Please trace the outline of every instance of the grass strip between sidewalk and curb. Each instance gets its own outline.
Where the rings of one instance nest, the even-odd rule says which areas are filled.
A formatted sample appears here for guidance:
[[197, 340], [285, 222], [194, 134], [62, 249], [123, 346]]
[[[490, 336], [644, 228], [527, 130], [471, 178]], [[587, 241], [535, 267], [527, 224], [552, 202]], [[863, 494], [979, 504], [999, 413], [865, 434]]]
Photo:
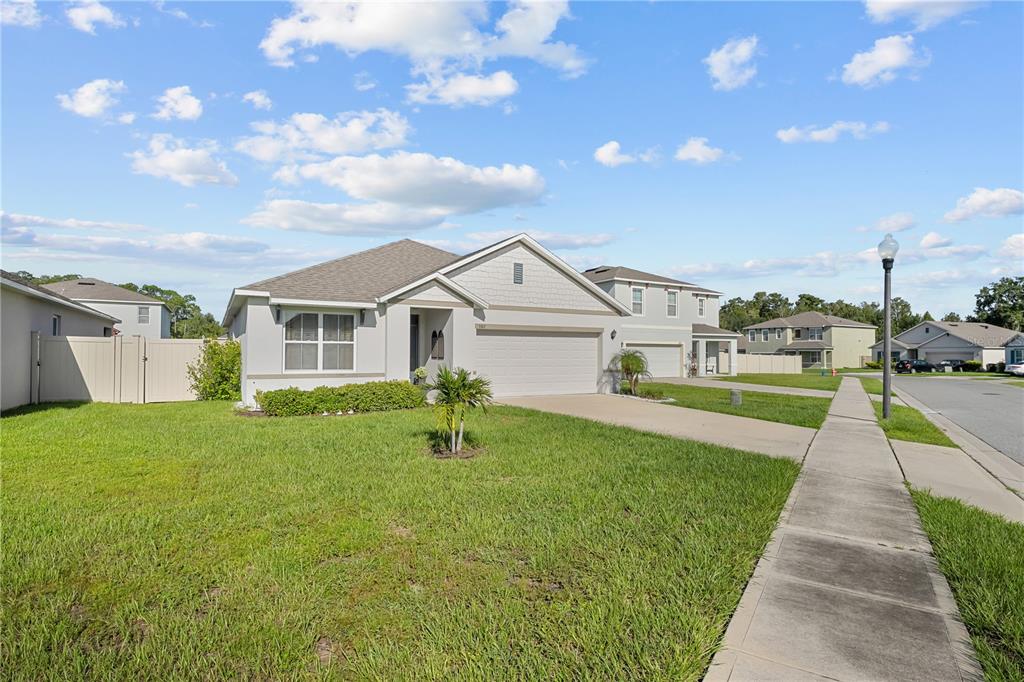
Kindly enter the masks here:
[[735, 376], [719, 377], [718, 380], [725, 382], [733, 382], [775, 386], [822, 390], [837, 391], [843, 376], [822, 376], [818, 374], [739, 374]]
[[759, 392], [752, 390], [742, 390], [742, 404], [738, 406], [731, 405], [731, 389], [661, 383], [643, 383], [640, 388], [653, 391], [675, 401], [666, 404], [689, 408], [812, 428], [820, 428], [827, 415], [832, 399]]
[[892, 405], [890, 419], [882, 419], [882, 403], [877, 401], [872, 401], [879, 425], [889, 439], [929, 444], [955, 448], [959, 447], [949, 437], [930, 421], [919, 411], [913, 408], [899, 405]]
[[986, 681], [1024, 681], [1024, 539], [1024, 526], [952, 499], [939, 497], [911, 487], [911, 492], [924, 528], [931, 542], [938, 565], [949, 583], [983, 669]]

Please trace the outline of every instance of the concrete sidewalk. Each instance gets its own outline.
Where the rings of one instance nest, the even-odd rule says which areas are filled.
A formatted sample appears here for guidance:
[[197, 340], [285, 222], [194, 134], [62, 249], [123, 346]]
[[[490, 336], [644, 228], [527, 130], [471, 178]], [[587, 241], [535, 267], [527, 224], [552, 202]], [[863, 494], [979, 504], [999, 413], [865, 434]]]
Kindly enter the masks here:
[[[732, 388], [746, 391], [806, 397], [814, 397], [831, 398], [836, 394], [832, 391], [791, 387], [766, 385], [742, 382], [726, 381], [719, 379], [695, 378], [656, 378], [650, 381], [656, 383], [666, 383], [678, 385], [689, 385], [709, 388], [728, 389]], [[902, 405], [905, 404], [898, 396], [894, 395], [892, 400], [893, 404]], [[883, 397], [879, 395], [868, 395], [870, 399], [877, 402]]]
[[585, 394], [504, 398], [499, 401], [504, 404], [579, 417], [677, 437], [691, 439], [759, 453], [801, 461], [816, 433], [814, 429], [639, 400], [619, 395]]
[[744, 593], [707, 675], [706, 680], [949, 680], [982, 679], [980, 668], [946, 581], [937, 568], [898, 465], [858, 379], [844, 378], [823, 426], [808, 451], [803, 470], [780, 517], [780, 522]]

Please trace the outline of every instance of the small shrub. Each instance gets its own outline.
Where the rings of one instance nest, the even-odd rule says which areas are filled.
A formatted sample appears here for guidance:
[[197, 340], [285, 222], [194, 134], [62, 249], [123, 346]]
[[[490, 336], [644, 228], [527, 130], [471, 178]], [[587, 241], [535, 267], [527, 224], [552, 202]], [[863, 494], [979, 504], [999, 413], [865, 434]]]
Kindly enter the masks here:
[[979, 361], [970, 360], [972, 361], [967, 361], [958, 366], [957, 369], [962, 372], [975, 372], [980, 371], [982, 366]]
[[237, 340], [221, 341], [207, 340], [200, 357], [194, 364], [188, 366], [187, 371], [191, 388], [196, 394], [198, 400], [239, 400], [241, 385], [241, 355], [240, 344]]
[[640, 397], [652, 400], [661, 400], [666, 396], [662, 390], [649, 387], [648, 386], [640, 385], [637, 390], [637, 395]]
[[872, 369], [881, 369], [882, 365], [881, 361], [869, 361], [864, 364], [865, 368]]
[[376, 382], [349, 384], [335, 387], [321, 386], [309, 391], [293, 387], [257, 393], [256, 399], [264, 413], [270, 416], [296, 416], [343, 412], [367, 412], [414, 408], [425, 405], [425, 397], [422, 390], [407, 381], [380, 381]]
[[1004, 373], [1005, 371], [1006, 363], [1003, 361], [999, 361], [1001, 362], [996, 363], [996, 371], [1000, 373]]

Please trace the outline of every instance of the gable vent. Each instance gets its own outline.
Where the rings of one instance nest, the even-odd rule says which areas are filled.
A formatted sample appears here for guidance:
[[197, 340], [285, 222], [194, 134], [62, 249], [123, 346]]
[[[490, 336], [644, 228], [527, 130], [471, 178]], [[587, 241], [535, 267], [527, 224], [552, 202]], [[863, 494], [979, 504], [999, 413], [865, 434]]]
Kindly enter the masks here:
[[523, 284], [524, 278], [524, 272], [522, 263], [513, 263], [513, 284]]

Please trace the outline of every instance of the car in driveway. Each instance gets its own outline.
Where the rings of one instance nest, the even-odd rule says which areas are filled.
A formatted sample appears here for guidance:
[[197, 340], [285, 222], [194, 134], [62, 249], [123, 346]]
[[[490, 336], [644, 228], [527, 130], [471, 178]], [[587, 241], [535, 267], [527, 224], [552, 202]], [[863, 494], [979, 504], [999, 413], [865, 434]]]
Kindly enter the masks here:
[[926, 360], [918, 359], [898, 360], [894, 366], [897, 373], [932, 372], [936, 370], [936, 366]]
[[1010, 364], [1005, 366], [1004, 371], [1015, 376], [1024, 376], [1024, 364], [1018, 364]]
[[937, 368], [943, 371], [950, 367], [950, 371], [956, 371], [965, 361], [961, 359], [949, 359], [941, 361], [937, 364]]

